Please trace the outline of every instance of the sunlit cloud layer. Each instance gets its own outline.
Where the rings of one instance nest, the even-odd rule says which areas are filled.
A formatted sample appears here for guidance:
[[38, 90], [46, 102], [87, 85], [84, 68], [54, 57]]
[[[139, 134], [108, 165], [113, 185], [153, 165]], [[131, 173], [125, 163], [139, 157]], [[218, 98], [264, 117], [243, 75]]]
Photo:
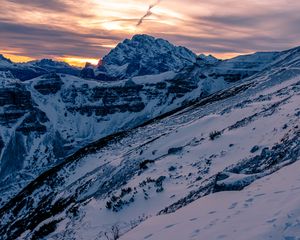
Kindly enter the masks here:
[[299, 13], [300, 7], [300, 2], [292, 0], [166, 0], [159, 1], [155, 0], [83, 0], [79, 1], [67, 0], [2, 0], [0, 11], [0, 52], [13, 57], [20, 60], [42, 58], [53, 58], [81, 64], [86, 60], [91, 60], [102, 58], [114, 46], [125, 38], [129, 38], [135, 34], [144, 33], [164, 38], [176, 44], [185, 46], [197, 53], [210, 53], [223, 58], [229, 57], [239, 54], [265, 50], [281, 50], [300, 45], [300, 17]]

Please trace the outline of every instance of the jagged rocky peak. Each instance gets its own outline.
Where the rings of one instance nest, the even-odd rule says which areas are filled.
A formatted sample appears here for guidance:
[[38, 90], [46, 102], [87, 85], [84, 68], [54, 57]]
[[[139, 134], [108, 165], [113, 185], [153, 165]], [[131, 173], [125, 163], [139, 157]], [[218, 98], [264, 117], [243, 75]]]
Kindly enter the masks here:
[[136, 35], [131, 39], [125, 39], [122, 43], [118, 44], [116, 48], [110, 51], [110, 53], [103, 58], [103, 64], [98, 69], [98, 76], [109, 76], [111, 79], [116, 78], [128, 78], [136, 76], [140, 76], [153, 74], [157, 74], [169, 71], [178, 71], [187, 66], [191, 65], [196, 62], [197, 56], [187, 48], [173, 45], [166, 40], [146, 35]]
[[88, 62], [86, 62], [85, 67], [80, 71], [80, 75], [79, 76], [86, 79], [94, 79], [95, 77], [94, 68], [95, 70], [96, 66]]
[[201, 55], [197, 56], [197, 61], [203, 63], [211, 65], [213, 65], [221, 61], [221, 60], [218, 59], [212, 55], [199, 54]]

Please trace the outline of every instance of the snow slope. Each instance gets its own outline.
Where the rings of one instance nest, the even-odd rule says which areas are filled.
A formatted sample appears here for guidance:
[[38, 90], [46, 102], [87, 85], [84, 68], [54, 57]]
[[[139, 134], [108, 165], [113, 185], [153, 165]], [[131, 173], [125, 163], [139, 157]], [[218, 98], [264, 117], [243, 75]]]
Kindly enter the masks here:
[[[267, 176], [272, 180], [278, 170], [288, 165], [297, 166], [300, 153], [299, 109], [300, 93], [300, 71], [298, 49], [284, 53], [283, 62], [279, 61], [264, 70], [225, 89], [203, 98], [170, 115], [151, 121], [144, 125], [125, 132], [118, 133], [88, 145], [66, 159], [56, 166], [43, 173], [0, 209], [1, 224], [0, 233], [3, 239], [112, 239], [118, 228], [123, 237], [150, 238], [160, 231], [167, 237], [173, 226], [163, 225], [162, 230], [156, 225], [152, 227], [151, 223], [162, 217], [154, 217], [180, 211], [189, 220], [190, 204], [195, 204], [208, 198], [213, 200], [216, 195], [206, 196], [214, 193], [223, 194], [227, 204], [232, 204], [235, 195], [240, 208], [239, 219], [246, 219], [242, 214], [243, 206], [248, 189], [243, 189], [252, 183]], [[173, 215], [165, 215], [165, 220], [173, 224]], [[210, 212], [219, 210], [218, 206], [212, 204]], [[188, 230], [198, 230], [193, 226], [181, 234], [189, 234]], [[206, 219], [215, 220], [212, 212]], [[140, 224], [146, 227], [130, 230]], [[212, 223], [203, 219], [197, 223]], [[178, 223], [187, 224], [184, 220], [178, 219]], [[249, 209], [255, 200], [248, 202]], [[163, 239], [156, 234], [153, 239]], [[198, 231], [196, 239], [202, 238]], [[291, 205], [290, 211], [297, 210]], [[273, 212], [268, 216], [272, 217], [277, 212]], [[238, 194], [231, 191], [242, 190]], [[181, 235], [176, 231], [171, 234]], [[142, 78], [136, 81], [147, 81]], [[287, 188], [293, 187], [287, 183]], [[204, 234], [210, 234], [208, 229]], [[269, 234], [275, 233], [270, 230]], [[217, 237], [224, 233], [220, 232]]]
[[288, 239], [299, 239], [300, 233], [300, 179], [299, 174], [300, 162], [296, 162], [267, 177], [259, 180], [247, 187], [241, 191], [225, 192], [220, 192], [204, 197], [177, 211], [171, 214], [153, 217], [147, 220], [139, 226], [120, 238], [122, 240], [135, 240], [150, 239], [161, 240], [168, 239], [177, 240], [208, 239], [215, 240], [219, 239], [260, 240], [271, 239], [275, 240]]

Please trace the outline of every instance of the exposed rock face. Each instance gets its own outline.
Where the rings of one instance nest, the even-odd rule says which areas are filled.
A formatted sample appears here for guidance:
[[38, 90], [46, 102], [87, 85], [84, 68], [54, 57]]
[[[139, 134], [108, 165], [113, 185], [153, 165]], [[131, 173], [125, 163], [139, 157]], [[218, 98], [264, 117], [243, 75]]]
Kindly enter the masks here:
[[34, 87], [38, 92], [44, 95], [54, 94], [58, 92], [60, 90], [63, 83], [60, 77], [60, 76], [55, 73], [47, 75], [41, 77], [41, 79]]
[[30, 92], [26, 90], [24, 86], [20, 83], [16, 82], [11, 83], [13, 84], [9, 84], [2, 88], [0, 88], [0, 105], [1, 109], [0, 114], [0, 123], [7, 126], [10, 126], [18, 121], [18, 119], [25, 115], [25, 114], [33, 109], [32, 101]]
[[95, 79], [95, 75], [94, 70], [91, 66], [88, 65], [86, 66], [82, 69], [80, 73], [80, 77], [84, 78], [85, 79]]

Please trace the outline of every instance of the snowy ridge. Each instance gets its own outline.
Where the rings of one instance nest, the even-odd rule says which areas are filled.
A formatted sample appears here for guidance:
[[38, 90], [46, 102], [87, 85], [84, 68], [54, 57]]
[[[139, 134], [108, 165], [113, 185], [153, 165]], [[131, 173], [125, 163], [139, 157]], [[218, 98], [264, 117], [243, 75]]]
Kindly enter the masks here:
[[[177, 83], [188, 76], [192, 76], [186, 84], [196, 77], [198, 86], [196, 92], [203, 88], [212, 90], [222, 80], [219, 91], [207, 97], [203, 96], [196, 102], [175, 113], [137, 128], [112, 135], [90, 144], [64, 160], [57, 166], [43, 173], [4, 206], [0, 211], [0, 218], [4, 224], [0, 228], [0, 235], [8, 239], [18, 238], [23, 239], [112, 239], [117, 232], [125, 239], [165, 239], [173, 228], [178, 231], [177, 226], [187, 226], [186, 230], [179, 234], [184, 239], [200, 239], [202, 235], [192, 223], [208, 226], [203, 233], [208, 238], [221, 237], [222, 233], [218, 233], [209, 229], [221, 231], [227, 226], [224, 222], [218, 226], [214, 221], [220, 221], [218, 201], [214, 200], [219, 193], [225, 196], [227, 205], [237, 202], [237, 217], [233, 217], [234, 210], [228, 210], [228, 216], [232, 216], [232, 221], [228, 220], [229, 225], [246, 218], [242, 211], [251, 211], [252, 206], [262, 209], [262, 202], [255, 206], [255, 199], [247, 201], [248, 185], [257, 181], [265, 181], [265, 177], [281, 179], [282, 174], [276, 172], [286, 165], [297, 166], [299, 158], [300, 146], [299, 118], [300, 84], [300, 61], [298, 52], [294, 50], [282, 54], [275, 64], [269, 63], [259, 72], [232, 85], [225, 81], [223, 76], [209, 76], [214, 67], [209, 68], [205, 71], [198, 66], [188, 73], [170, 73], [170, 79], [161, 80], [169, 83]], [[278, 228], [268, 231], [269, 227], [263, 227], [260, 237], [277, 233], [278, 239], [297, 236], [296, 228], [290, 228], [291, 232], [280, 232]], [[124, 82], [102, 83], [108, 87], [123, 85], [131, 88], [147, 81], [141, 77], [128, 80]], [[190, 209], [210, 199], [217, 202], [209, 207], [210, 211], [201, 210], [205, 217], [200, 219], [197, 212]], [[176, 212], [184, 216], [183, 221], [175, 222], [170, 214], [159, 218], [155, 215]], [[262, 217], [255, 219], [273, 222], [276, 211], [269, 214], [262, 211]], [[297, 204], [292, 204], [286, 212], [298, 212]], [[156, 220], [165, 219], [169, 223], [162, 226], [155, 224]], [[61, 76], [62, 88], [68, 88], [68, 82]], [[81, 85], [80, 79], [74, 79], [71, 85]], [[285, 186], [298, 189], [297, 182], [290, 186], [288, 181]], [[262, 193], [268, 194], [268, 187], [262, 187]], [[34, 80], [30, 86], [34, 88], [39, 81]], [[282, 214], [279, 220], [289, 224]], [[192, 96], [193, 91], [185, 92], [184, 96]], [[93, 86], [97, 82], [90, 82], [88, 90]], [[182, 82], [175, 88], [182, 90]], [[289, 181], [293, 180], [296, 174], [291, 174]], [[226, 238], [235, 237], [226, 232]], [[228, 193], [237, 190], [242, 191], [235, 194]], [[190, 212], [196, 215], [189, 218]], [[276, 203], [270, 210], [276, 209]], [[162, 81], [155, 80], [156, 85]], [[266, 200], [275, 198], [267, 196]], [[250, 224], [256, 224], [254, 219]], [[168, 76], [163, 73], [162, 78]], [[253, 190], [253, 197], [257, 194]]]
[[78, 76], [80, 72], [80, 69], [71, 66], [66, 63], [62, 62], [58, 62], [50, 59], [45, 59], [23, 63], [15, 63], [0, 54], [0, 71], [10, 71], [11, 73], [14, 77], [23, 81], [29, 80], [38, 77], [42, 75], [47, 74], [54, 72], [59, 73], [63, 73]]

